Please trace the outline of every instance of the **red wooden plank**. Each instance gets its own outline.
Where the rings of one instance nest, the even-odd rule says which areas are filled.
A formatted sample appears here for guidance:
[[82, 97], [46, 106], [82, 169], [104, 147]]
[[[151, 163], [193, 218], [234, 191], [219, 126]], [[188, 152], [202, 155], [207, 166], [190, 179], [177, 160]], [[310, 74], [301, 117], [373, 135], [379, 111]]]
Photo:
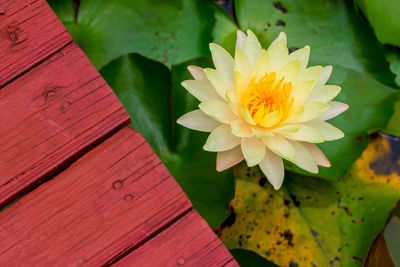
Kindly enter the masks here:
[[32, 67], [36, 64], [72, 41], [71, 37], [48, 5], [45, 0], [11, 0], [3, 1], [0, 4], [0, 86], [11, 79]]
[[71, 45], [62, 50], [49, 59], [0, 90], [0, 207], [5, 205], [16, 197], [24, 190], [36, 185], [42, 180], [48, 178], [78, 157], [86, 150], [114, 132], [129, 122], [129, 117], [120, 102], [80, 49], [75, 45]]
[[239, 266], [218, 238], [203, 219], [193, 209], [192, 211], [158, 235], [113, 265], [114, 267], [137, 266], [178, 266], [182, 265], [187, 266]]
[[94, 267], [112, 262], [123, 253], [140, 244], [191, 209], [191, 204], [174, 180], [140, 134], [129, 128], [124, 128], [81, 158], [59, 175], [36, 189], [0, 214], [0, 266], [76, 266], [89, 261]]

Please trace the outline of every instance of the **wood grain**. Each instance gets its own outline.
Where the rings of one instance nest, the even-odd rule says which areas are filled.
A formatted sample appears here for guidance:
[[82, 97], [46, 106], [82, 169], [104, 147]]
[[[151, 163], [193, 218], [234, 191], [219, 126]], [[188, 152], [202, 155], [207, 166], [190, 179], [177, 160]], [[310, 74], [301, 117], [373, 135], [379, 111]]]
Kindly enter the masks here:
[[164, 231], [113, 265], [115, 267], [138, 266], [142, 267], [151, 266], [239, 266], [225, 247], [203, 219], [193, 210]]
[[0, 207], [5, 205], [17, 197], [22, 192], [31, 188], [46, 179], [50, 177], [77, 158], [90, 148], [129, 122], [129, 117], [122, 105], [103, 79], [80, 49], [75, 45], [70, 45], [21, 77], [0, 90]]
[[37, 187], [13, 205], [0, 212], [0, 266], [98, 266], [114, 264], [120, 266], [170, 266], [175, 265], [198, 266], [239, 266], [205, 222], [192, 208], [191, 203], [143, 138], [133, 129], [124, 127], [130, 122], [129, 116], [114, 94], [80, 49], [73, 43], [70, 36], [44, 0], [0, 0], [0, 209], [23, 193]]
[[45, 0], [16, 0], [10, 1], [0, 0], [0, 87], [5, 83], [28, 70], [50, 55], [72, 42], [72, 39], [62, 24], [58, 19]]
[[0, 266], [76, 266], [90, 261], [90, 266], [98, 266], [115, 261], [120, 255], [146, 240], [158, 231], [190, 210], [191, 204], [174, 180], [143, 138], [133, 129], [125, 128], [88, 153], [59, 175], [36, 189], [0, 214]]

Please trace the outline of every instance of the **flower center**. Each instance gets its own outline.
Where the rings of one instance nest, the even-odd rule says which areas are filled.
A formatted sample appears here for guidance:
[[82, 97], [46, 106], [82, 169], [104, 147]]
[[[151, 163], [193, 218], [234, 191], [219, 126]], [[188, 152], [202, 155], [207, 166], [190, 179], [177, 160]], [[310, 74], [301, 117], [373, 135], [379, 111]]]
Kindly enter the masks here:
[[278, 82], [275, 71], [270, 73], [265, 75], [256, 81], [256, 77], [254, 77], [249, 81], [248, 89], [243, 98], [242, 104], [249, 112], [252, 118], [257, 125], [264, 127], [271, 127], [286, 119], [293, 104], [293, 98], [290, 97], [291, 93], [292, 83], [284, 83], [284, 76]]

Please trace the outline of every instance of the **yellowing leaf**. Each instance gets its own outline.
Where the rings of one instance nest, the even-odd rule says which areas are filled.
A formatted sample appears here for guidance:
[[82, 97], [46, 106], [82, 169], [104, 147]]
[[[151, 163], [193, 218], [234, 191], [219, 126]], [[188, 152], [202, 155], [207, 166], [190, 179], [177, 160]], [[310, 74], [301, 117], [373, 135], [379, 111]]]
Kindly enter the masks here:
[[400, 197], [400, 165], [399, 156], [396, 151], [400, 149], [400, 143], [383, 137], [377, 137], [367, 148], [362, 155], [355, 163], [345, 177], [336, 181], [317, 179], [293, 174], [288, 175], [281, 190], [276, 192], [257, 168], [237, 167], [234, 171], [236, 182], [235, 198], [231, 202], [232, 212], [228, 220], [216, 231], [228, 249], [244, 249], [252, 251], [280, 266], [348, 266], [361, 266], [366, 258], [369, 248], [374, 239], [384, 226], [390, 212], [395, 206]]

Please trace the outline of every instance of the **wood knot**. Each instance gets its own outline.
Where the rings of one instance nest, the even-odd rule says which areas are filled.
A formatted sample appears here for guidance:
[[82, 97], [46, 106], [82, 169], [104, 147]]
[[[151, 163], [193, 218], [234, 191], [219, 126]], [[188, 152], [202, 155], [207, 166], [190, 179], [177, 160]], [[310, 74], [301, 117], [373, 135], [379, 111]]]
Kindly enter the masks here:
[[22, 49], [25, 48], [24, 42], [28, 39], [28, 33], [24, 32], [19, 26], [17, 22], [12, 22], [1, 31], [1, 35], [3, 40], [8, 40], [12, 43], [10, 45], [10, 49], [14, 52]]
[[0, 8], [0, 15], [4, 15], [6, 11], [4, 8]]

